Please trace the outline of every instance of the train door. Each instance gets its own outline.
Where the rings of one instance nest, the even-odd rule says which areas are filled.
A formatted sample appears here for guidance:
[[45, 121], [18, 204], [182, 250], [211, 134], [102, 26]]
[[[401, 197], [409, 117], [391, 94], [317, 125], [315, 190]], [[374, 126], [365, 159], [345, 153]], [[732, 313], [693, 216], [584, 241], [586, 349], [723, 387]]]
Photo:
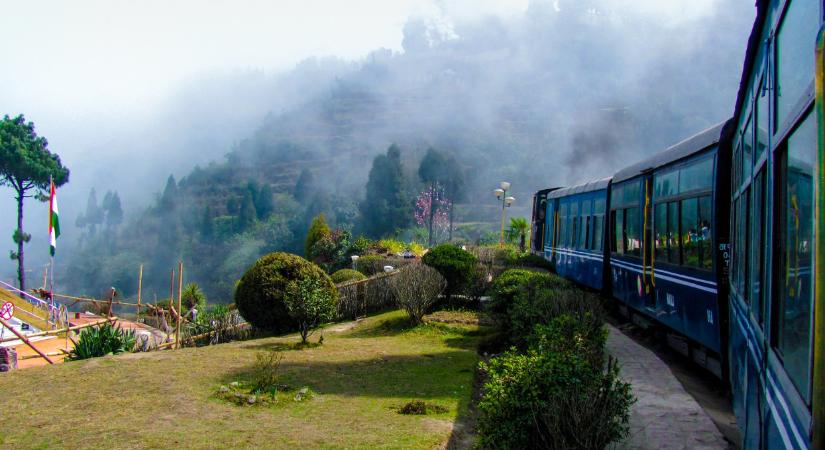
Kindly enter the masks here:
[[644, 298], [646, 307], [652, 309], [656, 310], [656, 296], [655, 289], [653, 255], [653, 227], [654, 219], [651, 199], [653, 191], [653, 176], [646, 176], [643, 182], [644, 186], [643, 193], [644, 197], [643, 202], [643, 244], [642, 242], [643, 268]]

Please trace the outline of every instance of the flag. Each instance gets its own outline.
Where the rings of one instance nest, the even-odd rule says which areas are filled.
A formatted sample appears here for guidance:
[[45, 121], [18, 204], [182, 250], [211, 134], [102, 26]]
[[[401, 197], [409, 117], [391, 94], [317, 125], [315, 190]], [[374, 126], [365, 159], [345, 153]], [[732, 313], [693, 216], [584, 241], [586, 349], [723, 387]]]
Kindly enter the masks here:
[[58, 214], [58, 208], [56, 196], [56, 189], [52, 179], [50, 185], [50, 198], [49, 225], [50, 247], [50, 252], [51, 256], [55, 256], [56, 240], [60, 235], [60, 230]]

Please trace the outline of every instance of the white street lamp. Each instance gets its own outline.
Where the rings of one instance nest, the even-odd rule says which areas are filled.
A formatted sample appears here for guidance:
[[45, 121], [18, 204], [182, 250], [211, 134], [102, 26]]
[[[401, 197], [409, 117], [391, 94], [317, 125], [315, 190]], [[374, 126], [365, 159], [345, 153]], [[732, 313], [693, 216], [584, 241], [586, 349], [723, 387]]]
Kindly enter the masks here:
[[506, 208], [511, 206], [515, 199], [514, 197], [506, 195], [511, 185], [509, 182], [503, 181], [500, 184], [500, 188], [496, 189], [493, 191], [496, 196], [496, 198], [502, 201], [501, 229], [500, 242], [500, 247], [503, 247], [504, 243], [504, 226], [506, 215]]

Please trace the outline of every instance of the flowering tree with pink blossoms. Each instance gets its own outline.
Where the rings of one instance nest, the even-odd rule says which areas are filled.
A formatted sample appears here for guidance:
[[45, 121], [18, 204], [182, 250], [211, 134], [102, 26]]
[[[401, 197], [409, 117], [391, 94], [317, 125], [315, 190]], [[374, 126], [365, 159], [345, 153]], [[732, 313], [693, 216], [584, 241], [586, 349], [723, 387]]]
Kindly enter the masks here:
[[416, 199], [414, 211], [414, 218], [417, 225], [428, 228], [428, 243], [431, 248], [440, 235], [442, 237], [449, 231], [450, 219], [449, 214], [452, 206], [451, 201], [447, 198], [444, 187], [438, 183], [434, 183], [419, 194]]

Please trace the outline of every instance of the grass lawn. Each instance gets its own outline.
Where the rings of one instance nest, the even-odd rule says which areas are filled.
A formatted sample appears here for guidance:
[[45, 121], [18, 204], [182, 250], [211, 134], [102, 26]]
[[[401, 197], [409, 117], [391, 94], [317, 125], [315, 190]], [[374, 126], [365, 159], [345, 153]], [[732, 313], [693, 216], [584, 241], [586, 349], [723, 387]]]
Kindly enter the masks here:
[[[128, 354], [28, 369], [0, 375], [0, 392], [5, 400], [0, 411], [0, 446], [7, 448], [418, 448], [465, 447], [471, 438], [467, 427], [475, 366], [479, 360], [474, 349], [485, 330], [476, 325], [431, 323], [410, 329], [402, 312], [397, 311], [364, 319], [351, 328], [337, 323], [323, 330], [324, 345], [296, 351], [297, 336], [269, 338], [173, 351]], [[276, 405], [240, 407], [216, 398], [219, 386], [248, 379], [257, 353], [271, 349], [283, 350], [282, 382], [298, 388], [308, 386], [316, 396], [301, 403], [286, 401]], [[417, 398], [446, 408], [447, 412], [421, 416], [399, 414], [396, 409]], [[319, 331], [310, 340], [317, 341]]]

